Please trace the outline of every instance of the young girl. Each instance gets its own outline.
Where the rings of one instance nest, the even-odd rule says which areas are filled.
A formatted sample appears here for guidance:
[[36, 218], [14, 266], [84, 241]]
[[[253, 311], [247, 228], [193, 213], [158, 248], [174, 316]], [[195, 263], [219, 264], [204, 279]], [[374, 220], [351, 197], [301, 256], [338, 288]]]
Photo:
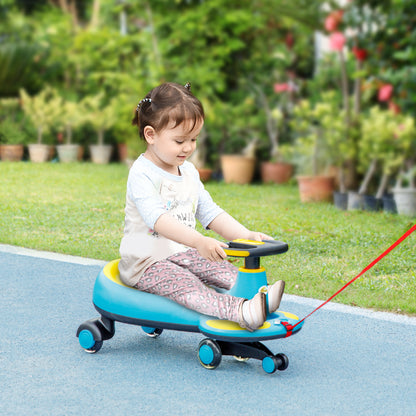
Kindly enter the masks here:
[[[206, 228], [212, 230], [227, 240], [240, 238], [260, 241], [272, 238], [260, 232], [250, 231], [215, 204], [201, 182], [196, 168], [187, 160], [195, 150], [197, 138], [204, 124], [204, 111], [201, 103], [190, 91], [190, 83], [183, 86], [173, 83], [165, 83], [150, 91], [138, 104], [133, 122], [139, 129], [140, 136], [148, 144], [145, 153], [139, 156], [131, 168], [127, 183], [124, 235], [120, 247], [121, 260], [119, 264], [120, 277], [124, 283], [143, 291], [167, 297], [186, 307], [204, 314], [237, 322], [242, 327], [252, 331], [260, 327], [267, 318], [265, 293], [257, 293], [252, 299], [248, 300], [217, 292], [212, 286], [229, 290], [234, 284], [239, 270], [226, 260], [225, 243], [203, 235], [195, 229], [196, 219]], [[278, 308], [284, 289], [284, 282], [280, 281], [268, 287], [268, 298], [269, 312], [273, 312]]]

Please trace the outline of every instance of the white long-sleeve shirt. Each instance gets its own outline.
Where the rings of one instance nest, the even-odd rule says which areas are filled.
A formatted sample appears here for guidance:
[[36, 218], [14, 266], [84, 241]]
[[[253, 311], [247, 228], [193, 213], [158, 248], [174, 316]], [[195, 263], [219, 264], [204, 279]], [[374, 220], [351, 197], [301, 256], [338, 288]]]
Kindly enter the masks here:
[[167, 212], [183, 224], [195, 228], [197, 218], [205, 229], [223, 210], [214, 202], [200, 180], [198, 172], [192, 163], [186, 161], [179, 168], [180, 176], [170, 174], [157, 166], [142, 155], [135, 162], [130, 170], [127, 183], [124, 235], [120, 245], [120, 251], [121, 259], [119, 265], [120, 278], [126, 284], [134, 287], [149, 266], [174, 254], [188, 249], [188, 247], [159, 235], [153, 230], [158, 217]]

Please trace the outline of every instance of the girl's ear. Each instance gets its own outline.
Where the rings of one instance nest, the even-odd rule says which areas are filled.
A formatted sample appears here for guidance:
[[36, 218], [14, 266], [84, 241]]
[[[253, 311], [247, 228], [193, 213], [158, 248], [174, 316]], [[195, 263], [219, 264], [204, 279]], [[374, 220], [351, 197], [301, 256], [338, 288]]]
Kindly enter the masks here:
[[149, 144], [153, 144], [155, 135], [155, 131], [154, 128], [148, 125], [146, 126], [145, 126], [143, 131], [145, 140]]

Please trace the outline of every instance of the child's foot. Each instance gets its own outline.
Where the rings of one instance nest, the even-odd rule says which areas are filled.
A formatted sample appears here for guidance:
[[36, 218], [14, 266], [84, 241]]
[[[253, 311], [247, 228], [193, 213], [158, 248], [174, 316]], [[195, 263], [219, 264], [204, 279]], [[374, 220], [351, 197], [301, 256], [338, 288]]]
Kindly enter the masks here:
[[240, 321], [239, 323], [241, 327], [246, 329], [251, 332], [259, 328], [265, 322], [267, 315], [266, 297], [264, 293], [259, 292], [250, 300], [246, 300], [241, 304], [240, 311]]
[[259, 290], [264, 293], [268, 293], [267, 298], [268, 308], [268, 312], [271, 313], [275, 312], [279, 307], [284, 291], [285, 286], [285, 282], [283, 280], [279, 280], [279, 281], [272, 285], [268, 285], [267, 287], [263, 287]]

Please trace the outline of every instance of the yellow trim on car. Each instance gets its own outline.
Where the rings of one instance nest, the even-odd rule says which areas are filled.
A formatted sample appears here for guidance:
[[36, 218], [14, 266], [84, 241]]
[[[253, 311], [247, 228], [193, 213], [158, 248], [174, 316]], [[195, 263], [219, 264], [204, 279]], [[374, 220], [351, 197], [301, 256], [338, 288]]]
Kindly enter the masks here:
[[240, 266], [239, 271], [246, 273], [257, 273], [264, 272], [266, 268], [262, 267], [254, 269], [248, 269]]
[[256, 241], [257, 240], [241, 239], [234, 239], [236, 240], [231, 240], [234, 242], [247, 244], [252, 245], [261, 245], [265, 244], [264, 242]]
[[230, 256], [239, 257], [247, 257], [251, 254], [247, 251], [241, 250], [236, 250], [224, 248], [225, 253]]

